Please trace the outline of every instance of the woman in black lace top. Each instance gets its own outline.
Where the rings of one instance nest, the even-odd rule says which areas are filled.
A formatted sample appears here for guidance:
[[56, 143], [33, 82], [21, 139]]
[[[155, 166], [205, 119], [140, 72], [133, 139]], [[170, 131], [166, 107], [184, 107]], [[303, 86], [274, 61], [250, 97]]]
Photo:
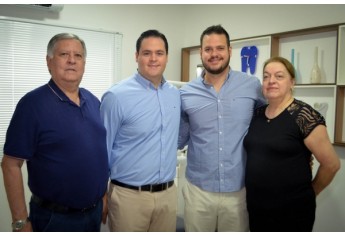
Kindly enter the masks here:
[[[247, 156], [246, 175], [247, 203], [251, 231], [312, 231], [315, 218], [316, 197], [331, 181], [340, 167], [340, 161], [328, 137], [324, 117], [317, 111], [309, 105], [294, 98], [292, 93], [295, 82], [295, 73], [292, 64], [283, 57], [274, 57], [265, 62], [263, 72], [263, 80], [262, 91], [269, 104], [255, 110], [253, 118], [248, 133], [244, 140]], [[313, 179], [311, 164], [312, 154], [320, 164]]]

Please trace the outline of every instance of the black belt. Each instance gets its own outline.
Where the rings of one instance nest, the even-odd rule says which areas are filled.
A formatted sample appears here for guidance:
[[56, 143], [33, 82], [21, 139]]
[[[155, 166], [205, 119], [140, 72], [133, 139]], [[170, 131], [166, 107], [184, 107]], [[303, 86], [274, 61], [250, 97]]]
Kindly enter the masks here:
[[144, 191], [157, 192], [165, 190], [171, 187], [174, 183], [174, 181], [170, 181], [165, 183], [149, 185], [138, 186], [134, 186], [123, 183], [116, 180], [111, 180], [111, 182], [115, 185], [117, 185], [126, 188], [140, 191]]
[[50, 201], [44, 200], [40, 198], [35, 195], [32, 195], [31, 200], [38, 205], [43, 208], [50, 209], [48, 210], [54, 211], [60, 213], [72, 213], [83, 212], [87, 212], [93, 209], [97, 206], [97, 203], [94, 204], [88, 207], [83, 208], [79, 209], [77, 208], [73, 208], [61, 205]]

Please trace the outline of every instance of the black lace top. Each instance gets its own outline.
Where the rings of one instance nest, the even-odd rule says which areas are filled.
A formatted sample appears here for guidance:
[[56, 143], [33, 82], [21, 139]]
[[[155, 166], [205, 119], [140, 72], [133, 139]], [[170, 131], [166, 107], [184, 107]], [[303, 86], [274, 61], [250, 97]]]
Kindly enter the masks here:
[[306, 207], [305, 200], [310, 199], [315, 201], [315, 196], [311, 185], [312, 173], [310, 163], [311, 153], [304, 144], [304, 140], [312, 131], [317, 125], [325, 125], [325, 119], [321, 114], [309, 105], [301, 101], [295, 99], [283, 112], [273, 119], [268, 119], [265, 115], [265, 110], [268, 105], [258, 108], [255, 112], [249, 129], [244, 141], [244, 145], [247, 152], [246, 177], [245, 182], [247, 190], [247, 198], [248, 210], [270, 210], [295, 209], [302, 210]]
[[297, 125], [299, 126], [300, 130], [303, 135], [304, 138], [306, 138], [316, 126], [320, 124], [325, 125], [325, 120], [323, 116], [317, 111], [309, 105], [301, 101], [295, 99], [293, 103], [287, 108], [287, 110], [293, 117], [293, 114], [297, 112], [296, 121]]

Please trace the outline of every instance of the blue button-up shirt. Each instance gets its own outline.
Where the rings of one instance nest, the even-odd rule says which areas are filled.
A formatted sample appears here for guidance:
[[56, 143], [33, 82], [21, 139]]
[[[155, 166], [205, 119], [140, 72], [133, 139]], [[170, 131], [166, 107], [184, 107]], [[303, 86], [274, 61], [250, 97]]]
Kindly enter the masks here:
[[193, 184], [206, 191], [215, 192], [231, 192], [240, 190], [244, 185], [244, 174], [246, 158], [246, 153], [243, 147], [243, 140], [246, 134], [255, 108], [265, 104], [265, 100], [262, 95], [261, 90], [261, 85], [258, 79], [244, 73], [230, 70], [229, 75], [218, 93], [215, 90], [212, 85], [206, 84], [203, 78], [199, 77], [185, 85], [180, 89], [182, 105], [182, 114], [179, 139], [179, 148], [183, 148], [187, 143], [188, 147], [187, 158], [186, 178]]
[[135, 73], [132, 77], [122, 81], [108, 90], [102, 97], [101, 108], [101, 116], [107, 131], [107, 143], [110, 172], [110, 178], [128, 184], [136, 186], [166, 182], [174, 179], [176, 172], [178, 128], [179, 129], [181, 101], [178, 89], [163, 80], [160, 86], [156, 89], [151, 82], [144, 78], [139, 73]]

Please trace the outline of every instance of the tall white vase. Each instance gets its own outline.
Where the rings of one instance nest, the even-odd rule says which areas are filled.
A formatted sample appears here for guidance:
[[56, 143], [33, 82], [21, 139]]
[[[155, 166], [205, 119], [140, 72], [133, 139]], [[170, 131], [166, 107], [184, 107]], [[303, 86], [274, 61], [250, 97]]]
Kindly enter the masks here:
[[318, 47], [315, 47], [314, 54], [314, 63], [311, 72], [310, 82], [313, 84], [316, 84], [321, 83], [321, 72], [320, 68], [318, 64]]

